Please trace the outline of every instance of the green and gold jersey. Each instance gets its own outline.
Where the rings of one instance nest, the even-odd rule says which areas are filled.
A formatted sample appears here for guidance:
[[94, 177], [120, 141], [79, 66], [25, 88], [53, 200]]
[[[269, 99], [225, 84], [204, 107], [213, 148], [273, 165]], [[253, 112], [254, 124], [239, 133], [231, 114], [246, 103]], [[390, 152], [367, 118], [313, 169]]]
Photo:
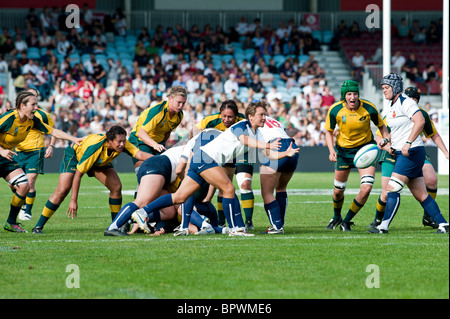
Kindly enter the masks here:
[[[212, 114], [204, 118], [194, 126], [201, 131], [208, 128], [213, 128], [217, 129], [221, 131], [225, 131], [227, 129], [223, 123], [221, 118], [221, 114], [219, 111], [218, 113]], [[238, 113], [235, 120], [234, 124], [244, 119], [245, 119], [245, 115]]]
[[[73, 145], [72, 148], [74, 149], [78, 163], [77, 166], [77, 170], [82, 173], [86, 173], [94, 166], [100, 167], [109, 165], [121, 153], [114, 151], [108, 154], [107, 143], [105, 134], [90, 134], [78, 145]], [[125, 146], [125, 148], [123, 152], [133, 157], [136, 155], [139, 150], [127, 140]]]
[[[40, 131], [35, 129], [31, 129], [25, 140], [16, 146], [16, 151], [33, 151], [38, 150], [44, 148], [44, 140], [43, 138], [44, 134]], [[40, 109], [35, 112], [35, 117], [37, 117], [44, 123], [52, 127], [54, 126], [54, 122], [49, 114]]]
[[180, 124], [183, 118], [183, 112], [179, 112], [170, 119], [168, 101], [163, 101], [143, 111], [140, 115], [130, 135], [129, 140], [135, 145], [143, 141], [137, 136], [140, 129], [144, 129], [155, 142], [160, 143], [164, 142], [167, 133], [170, 132]]
[[42, 122], [40, 118], [35, 115], [32, 120], [27, 118], [24, 122], [21, 122], [17, 110], [12, 110], [5, 113], [0, 116], [0, 146], [5, 149], [12, 150], [20, 143], [25, 140], [32, 129], [34, 129], [44, 134], [49, 134], [53, 131], [52, 127]]
[[326, 120], [325, 129], [329, 131], [333, 132], [336, 126], [340, 127], [336, 142], [339, 147], [346, 148], [354, 148], [368, 143], [373, 140], [373, 135], [371, 129], [371, 120], [379, 129], [384, 124], [380, 114], [374, 104], [364, 99], [359, 99], [360, 105], [358, 109], [354, 111], [349, 110], [346, 106], [345, 100], [337, 102], [331, 106], [328, 112]]

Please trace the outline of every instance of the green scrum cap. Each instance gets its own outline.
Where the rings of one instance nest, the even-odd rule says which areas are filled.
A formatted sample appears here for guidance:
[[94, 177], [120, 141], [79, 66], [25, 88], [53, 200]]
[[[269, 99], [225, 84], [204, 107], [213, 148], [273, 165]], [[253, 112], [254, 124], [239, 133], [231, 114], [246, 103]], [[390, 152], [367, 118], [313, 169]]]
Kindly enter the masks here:
[[356, 81], [350, 80], [346, 80], [348, 81], [344, 81], [341, 87], [341, 100], [345, 100], [345, 95], [349, 92], [357, 92], [359, 96], [359, 85]]

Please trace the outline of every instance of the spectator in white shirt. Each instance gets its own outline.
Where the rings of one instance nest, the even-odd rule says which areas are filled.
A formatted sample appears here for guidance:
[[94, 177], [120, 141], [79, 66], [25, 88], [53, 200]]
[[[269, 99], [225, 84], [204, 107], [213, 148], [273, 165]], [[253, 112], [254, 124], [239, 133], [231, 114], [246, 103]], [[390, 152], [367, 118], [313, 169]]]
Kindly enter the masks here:
[[170, 48], [166, 48], [165, 52], [161, 55], [161, 62], [163, 66], [167, 65], [169, 62], [169, 61], [177, 59], [176, 58], [176, 56], [172, 53]]
[[230, 73], [229, 78], [224, 84], [224, 91], [227, 95], [232, 93], [232, 91], [236, 91], [237, 92], [239, 91], [239, 87], [237, 82], [235, 80], [235, 75]]
[[266, 97], [267, 101], [273, 110], [274, 111], [276, 112], [278, 109], [277, 104], [278, 106], [277, 101], [274, 100], [277, 99], [278, 101], [282, 101], [282, 95], [279, 91], [278, 93], [276, 86], [273, 86], [270, 91], [266, 94]]
[[400, 69], [401, 69], [403, 65], [404, 65], [406, 61], [405, 57], [401, 55], [401, 51], [398, 50], [392, 58], [392, 66], [397, 67]]
[[263, 72], [259, 74], [259, 76], [260, 80], [264, 87], [269, 87], [273, 85], [274, 77], [273, 75], [269, 70], [268, 66], [264, 66], [263, 68]]
[[31, 71], [35, 76], [38, 73], [39, 69], [39, 67], [35, 64], [33, 59], [29, 59], [27, 64], [24, 65], [22, 70], [23, 74], [26, 74]]
[[276, 34], [279, 39], [283, 39], [287, 33], [287, 37], [288, 36], [290, 35], [290, 31], [286, 26], [285, 22], [283, 21], [280, 22], [280, 27], [277, 29]]
[[20, 34], [17, 34], [16, 37], [15, 42], [15, 46], [16, 50], [20, 53], [26, 52], [28, 48], [28, 46], [25, 40], [23, 40]]
[[247, 34], [248, 32], [249, 31], [247, 21], [246, 23], [245, 18], [246, 17], [242, 16], [239, 23], [236, 24], [235, 29], [239, 34], [239, 35], [243, 36]]
[[352, 78], [357, 79], [355, 80], [360, 81], [364, 72], [365, 59], [363, 55], [357, 50], [352, 58], [351, 62], [352, 72]]

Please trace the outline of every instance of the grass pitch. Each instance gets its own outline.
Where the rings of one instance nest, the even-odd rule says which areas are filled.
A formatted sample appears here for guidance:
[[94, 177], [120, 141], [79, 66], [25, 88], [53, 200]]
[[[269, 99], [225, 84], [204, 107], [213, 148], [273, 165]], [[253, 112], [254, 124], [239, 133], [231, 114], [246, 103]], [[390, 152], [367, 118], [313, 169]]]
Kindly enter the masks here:
[[[175, 237], [171, 234], [155, 237], [139, 234], [128, 237], [104, 237], [103, 232], [110, 222], [107, 190], [94, 178], [83, 177], [80, 193], [78, 219], [68, 219], [65, 213], [69, 203], [70, 195], [46, 225], [44, 235], [30, 234], [45, 203], [56, 187], [58, 174], [47, 174], [39, 177], [32, 221], [22, 222], [28, 234], [9, 233], [0, 228], [0, 299], [83, 299], [87, 298], [156, 299], [320, 299], [356, 298], [361, 299], [449, 299], [449, 235], [434, 235], [435, 230], [423, 227], [421, 221], [423, 212], [419, 203], [404, 189], [401, 199], [401, 206], [388, 235], [368, 234], [366, 228], [374, 218], [376, 201], [381, 187], [379, 174], [372, 194], [364, 207], [354, 219], [355, 224], [352, 233], [324, 230], [332, 215], [331, 191], [334, 177], [332, 173], [297, 173], [290, 184], [289, 204], [284, 235], [259, 235], [269, 225], [259, 192], [259, 176], [254, 177], [255, 201], [254, 223], [256, 236], [251, 238], [234, 238], [223, 235]], [[440, 176], [437, 201], [445, 218], [449, 220], [448, 176]], [[0, 182], [0, 220], [3, 225], [8, 215], [11, 193], [6, 183]], [[359, 186], [359, 175], [352, 171], [348, 184], [343, 211], [344, 216]], [[134, 174], [120, 174], [124, 190], [123, 203], [131, 202], [136, 180]]]

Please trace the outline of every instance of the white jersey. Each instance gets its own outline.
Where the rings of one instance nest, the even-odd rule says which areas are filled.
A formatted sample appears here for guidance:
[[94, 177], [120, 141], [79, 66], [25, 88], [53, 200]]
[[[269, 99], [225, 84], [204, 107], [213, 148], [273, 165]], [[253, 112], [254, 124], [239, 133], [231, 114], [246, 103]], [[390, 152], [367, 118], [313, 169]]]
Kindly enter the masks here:
[[183, 151], [184, 147], [185, 146], [174, 146], [169, 149], [161, 154], [169, 158], [171, 165], [172, 169], [171, 176], [170, 184], [171, 183], [175, 181], [177, 177], [176, 172], [176, 168]]
[[263, 128], [260, 128], [259, 130], [263, 136], [264, 140], [268, 143], [278, 138], [286, 139], [290, 139], [290, 138], [285, 131], [285, 129], [284, 125], [280, 122], [270, 117], [266, 116], [266, 120]]
[[[387, 124], [391, 131], [391, 145], [395, 150], [400, 151], [406, 142], [411, 132], [414, 122], [410, 120], [416, 112], [421, 112], [416, 102], [403, 93], [397, 98], [397, 99], [393, 105], [388, 106], [386, 117]], [[416, 147], [424, 145], [420, 136], [420, 134], [412, 143], [411, 147]]]
[[[253, 139], [264, 142], [264, 139], [259, 130], [254, 131], [251, 126], [250, 122], [247, 120], [243, 120], [233, 125], [218, 136], [214, 140], [200, 148], [204, 152], [220, 165], [232, 162], [235, 157], [241, 158], [249, 149], [240, 142], [238, 138], [242, 135], [245, 135]], [[253, 163], [256, 158], [256, 153], [252, 154], [249, 154], [249, 163]]]

